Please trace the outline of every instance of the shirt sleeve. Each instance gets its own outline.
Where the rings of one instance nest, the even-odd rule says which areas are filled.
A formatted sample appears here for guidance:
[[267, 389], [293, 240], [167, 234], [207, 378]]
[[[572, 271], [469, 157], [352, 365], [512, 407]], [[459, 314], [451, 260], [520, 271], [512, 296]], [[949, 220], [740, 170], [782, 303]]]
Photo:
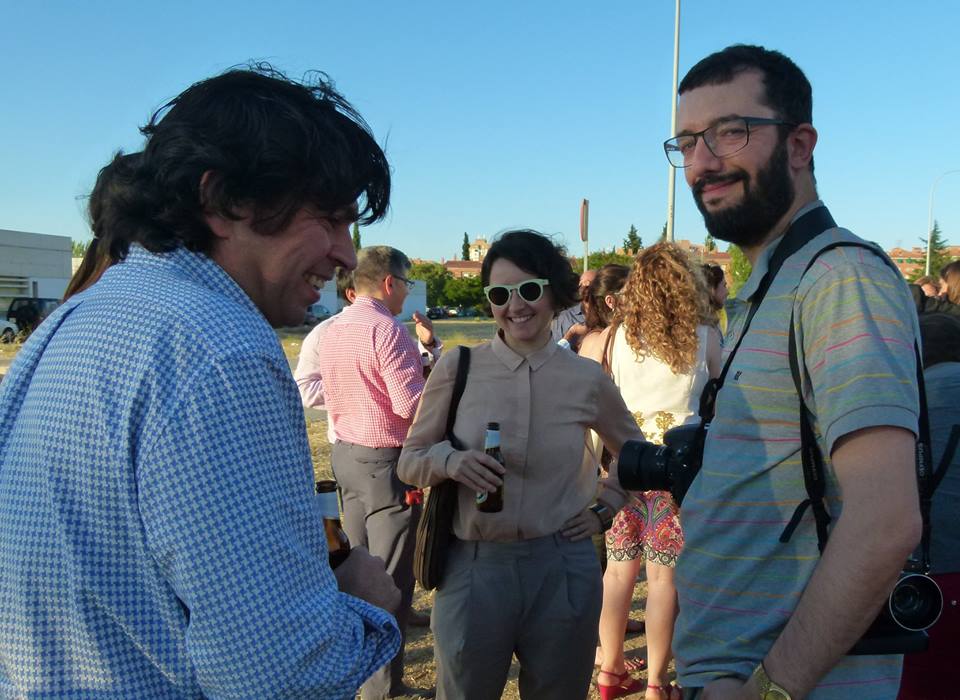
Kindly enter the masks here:
[[320, 368], [319, 355], [323, 339], [329, 324], [325, 322], [317, 326], [304, 338], [294, 375], [301, 398], [303, 406], [315, 408], [325, 408], [325, 402], [323, 392], [323, 381]]
[[365, 679], [391, 659], [399, 648], [399, 631], [388, 613], [340, 591], [329, 565], [322, 519], [312, 494], [312, 472], [302, 413], [287, 366], [277, 357], [237, 354], [219, 363], [198, 370], [166, 418], [164, 427], [155, 433], [136, 457], [138, 500], [147, 541], [157, 565], [185, 610], [187, 652], [205, 696], [222, 698], [324, 697], [351, 698]]
[[446, 465], [450, 456], [455, 450], [445, 435], [447, 417], [452, 396], [459, 353], [454, 352], [442, 357], [428, 379], [415, 417], [404, 444], [398, 463], [398, 476], [402, 481], [419, 487], [432, 486], [447, 478]]
[[[596, 383], [597, 391], [597, 415], [592, 428], [597, 432], [607, 449], [617, 459], [624, 443], [629, 440], [644, 440], [643, 435], [634, 418], [627, 408], [619, 389], [609, 377], [601, 371]], [[628, 501], [628, 494], [620, 485], [618, 480], [608, 476], [600, 480], [599, 498], [618, 511]]]
[[860, 429], [878, 426], [896, 426], [917, 433], [919, 409], [914, 342], [916, 335], [916, 313], [904, 282], [875, 254], [861, 247], [829, 251], [819, 258], [808, 274], [813, 280], [808, 287], [802, 283], [797, 296], [795, 322], [798, 346], [802, 347], [804, 375], [804, 398], [813, 413], [829, 455], [838, 438]]
[[414, 415], [424, 388], [423, 368], [420, 356], [405, 327], [394, 323], [382, 346], [384, 350], [380, 357], [380, 371], [393, 413], [399, 417], [409, 419]]

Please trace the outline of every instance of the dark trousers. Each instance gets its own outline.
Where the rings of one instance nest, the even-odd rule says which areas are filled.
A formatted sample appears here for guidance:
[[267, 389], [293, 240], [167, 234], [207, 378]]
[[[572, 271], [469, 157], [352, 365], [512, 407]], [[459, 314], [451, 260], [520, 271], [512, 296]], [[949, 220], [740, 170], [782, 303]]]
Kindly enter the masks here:
[[406, 486], [397, 478], [396, 467], [401, 448], [373, 448], [337, 441], [332, 450], [332, 467], [341, 492], [344, 529], [352, 544], [366, 546], [372, 555], [382, 558], [390, 575], [401, 592], [401, 602], [396, 617], [402, 636], [400, 651], [390, 664], [377, 671], [361, 688], [362, 700], [379, 700], [397, 693], [402, 685], [407, 620], [413, 597], [414, 581], [412, 565], [416, 531], [422, 506], [406, 506], [405, 501]]

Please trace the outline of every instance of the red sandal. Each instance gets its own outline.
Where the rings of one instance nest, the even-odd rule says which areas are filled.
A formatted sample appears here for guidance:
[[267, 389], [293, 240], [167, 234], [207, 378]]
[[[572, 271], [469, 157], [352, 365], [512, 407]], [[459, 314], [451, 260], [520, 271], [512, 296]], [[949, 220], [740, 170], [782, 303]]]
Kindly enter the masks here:
[[642, 681], [633, 677], [628, 670], [620, 674], [610, 672], [600, 671], [617, 679], [617, 683], [612, 685], [600, 684], [599, 675], [596, 684], [601, 700], [614, 700], [643, 690], [644, 686]]
[[659, 697], [662, 697], [665, 692], [667, 700], [682, 700], [682, 693], [679, 687], [673, 683], [665, 686], [648, 684], [647, 686], [647, 690], [653, 690], [657, 692]]

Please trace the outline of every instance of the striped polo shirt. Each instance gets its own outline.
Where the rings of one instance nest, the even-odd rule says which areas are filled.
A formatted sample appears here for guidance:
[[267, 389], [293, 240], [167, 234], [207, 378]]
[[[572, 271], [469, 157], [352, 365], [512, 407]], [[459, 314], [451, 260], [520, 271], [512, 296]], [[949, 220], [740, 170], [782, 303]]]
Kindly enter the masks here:
[[[876, 253], [861, 247], [836, 248], [821, 255], [805, 276], [804, 271], [817, 252], [832, 241], [863, 241], [842, 228], [826, 231], [783, 262], [735, 357], [716, 401], [716, 415], [705, 446], [704, 466], [685, 498], [681, 515], [686, 544], [675, 571], [680, 604], [674, 647], [682, 685], [700, 687], [721, 676], [748, 676], [773, 645], [793, 611], [819, 559], [815, 524], [809, 508], [788, 544], [778, 539], [799, 503], [806, 498], [800, 455], [799, 404], [788, 361], [789, 321], [794, 310], [798, 351], [802, 356], [804, 399], [815, 417], [814, 427], [827, 468], [826, 505], [835, 521], [841, 510], [837, 481], [828, 457], [838, 437], [870, 426], [898, 426], [917, 433], [918, 401], [913, 343], [918, 334], [915, 312], [904, 280]], [[809, 698], [895, 698], [899, 684], [902, 656], [847, 656], [821, 681]], [[763, 252], [738, 297], [728, 301], [729, 326], [724, 354], [733, 349], [745, 323], [748, 301], [765, 273], [777, 240]], [[822, 203], [815, 202], [798, 212], [798, 217]]]

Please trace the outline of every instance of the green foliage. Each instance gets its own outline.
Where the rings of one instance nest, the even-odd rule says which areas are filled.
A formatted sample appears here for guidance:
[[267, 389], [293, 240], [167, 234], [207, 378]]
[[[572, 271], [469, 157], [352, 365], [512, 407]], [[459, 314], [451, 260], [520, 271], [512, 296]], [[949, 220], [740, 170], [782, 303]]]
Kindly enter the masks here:
[[[631, 266], [633, 262], [633, 256], [627, 255], [622, 255], [615, 252], [599, 251], [590, 254], [588, 259], [589, 265], [589, 269], [596, 270], [607, 264], [613, 263]], [[573, 269], [577, 274], [581, 274], [583, 270], [583, 261], [582, 256], [571, 261]]]
[[[941, 268], [955, 258], [947, 253], [947, 241], [943, 236], [936, 219], [930, 234], [929, 247], [930, 245], [930, 275], [937, 277]], [[925, 272], [926, 258], [916, 260], [911, 259], [911, 262], [918, 263], [921, 267], [912, 273], [910, 277], [911, 282], [926, 274]], [[921, 243], [925, 250], [927, 245], [927, 241], [921, 237]]]
[[353, 225], [352, 235], [352, 239], [355, 250], [359, 250], [362, 246], [359, 225], [356, 221]]
[[712, 235], [708, 233], [705, 239], [704, 243], [704, 247], [707, 252], [714, 252], [717, 248], [715, 240]]
[[78, 258], [83, 257], [90, 244], [90, 241], [82, 241], [72, 240], [72, 257]]
[[442, 264], [429, 262], [414, 264], [408, 276], [412, 279], [422, 280], [426, 282], [426, 302], [428, 306], [434, 306], [445, 305], [445, 283], [452, 278], [451, 274]]
[[484, 298], [481, 279], [476, 277], [451, 278], [444, 283], [443, 305], [473, 307], [484, 303]]
[[739, 247], [731, 244], [728, 249], [731, 256], [730, 275], [732, 279], [732, 283], [729, 290], [731, 295], [736, 295], [739, 290], [748, 279], [752, 270], [752, 266], [749, 260]]
[[643, 248], [642, 240], [635, 226], [631, 224], [627, 236], [624, 240], [623, 245], [624, 249], [629, 253], [635, 255]]
[[658, 238], [658, 243], [666, 241], [667, 229], [667, 222], [665, 221], [662, 228], [661, 232]]
[[470, 259], [470, 246], [468, 236], [465, 231], [463, 235], [462, 250], [462, 260], [467, 261]]

